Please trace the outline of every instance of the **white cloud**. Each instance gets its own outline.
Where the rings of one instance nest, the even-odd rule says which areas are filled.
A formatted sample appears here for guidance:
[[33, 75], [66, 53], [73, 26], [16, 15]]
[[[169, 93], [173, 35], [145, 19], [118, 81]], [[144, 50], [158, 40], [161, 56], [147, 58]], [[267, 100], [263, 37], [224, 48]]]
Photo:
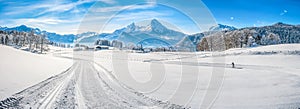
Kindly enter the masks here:
[[49, 32], [53, 32], [61, 34], [76, 34], [77, 32], [77, 28], [79, 24], [80, 20], [81, 19], [68, 20], [64, 20], [57, 18], [47, 16], [49, 17], [33, 18], [25, 18], [15, 19], [7, 20], [4, 22], [0, 22], [0, 24], [4, 26], [13, 27], [18, 26], [22, 24], [35, 28], [40, 28], [41, 30], [45, 30]]
[[120, 21], [132, 20], [137, 19], [135, 20], [146, 19], [158, 18], [160, 17], [169, 16], [173, 13], [169, 11], [162, 11], [158, 12], [154, 11], [143, 11], [141, 12], [135, 12], [123, 14], [117, 15], [114, 17], [115, 20]]
[[[34, 13], [36, 14], [32, 16], [36, 16], [44, 14], [51, 12], [64, 12], [69, 11], [73, 9], [76, 11], [76, 10], [77, 6], [80, 5], [87, 3], [89, 3], [99, 1], [99, 0], [85, 0], [80, 0], [76, 2], [71, 2], [71, 3], [65, 0], [57, 0], [53, 1], [46, 1], [28, 2], [26, 3], [18, 2], [12, 5], [12, 6], [5, 9], [5, 15], [13, 15], [29, 13], [35, 11], [35, 12], [38, 10], [42, 12]], [[102, 1], [106, 3], [112, 3], [115, 1], [113, 0], [100, 0], [101, 1]], [[77, 10], [77, 11], [81, 11], [82, 10]]]
[[3, 14], [8, 15], [13, 15], [22, 14], [34, 11], [35, 10], [41, 9], [45, 8], [54, 7], [53, 3], [48, 3], [44, 2], [46, 3], [32, 4], [33, 5], [22, 4], [20, 3], [19, 5], [10, 7], [3, 10], [5, 10], [5, 13]]
[[289, 12], [287, 10], [283, 10], [283, 12], [279, 14], [282, 16], [286, 14], [287, 13]]
[[263, 21], [257, 20], [255, 24], [255, 26], [265, 26], [267, 23]]
[[47, 9], [37, 15], [41, 15], [49, 12], [63, 12], [71, 10], [75, 8], [79, 5], [86, 3], [93, 2], [93, 0], [82, 0], [80, 1], [75, 2], [73, 3], [62, 3], [56, 4], [53, 6], [47, 7]]
[[95, 13], [100, 12], [114, 12], [121, 11], [125, 9], [128, 10], [142, 9], [146, 9], [156, 6], [152, 4], [147, 4], [145, 5], [131, 5], [121, 6], [105, 7], [99, 7], [92, 9], [91, 8], [91, 12], [97, 12]]
[[128, 8], [128, 6], [115, 6], [113, 7], [102, 7], [96, 8], [91, 10], [90, 12], [94, 13], [95, 11], [95, 13], [102, 12], [113, 12], [122, 10]]
[[87, 17], [83, 18], [81, 22], [98, 22], [103, 20], [107, 20], [111, 17], [107, 16], [85, 16]]
[[102, 2], [109, 4], [115, 4], [117, 2], [114, 0], [99, 0]]

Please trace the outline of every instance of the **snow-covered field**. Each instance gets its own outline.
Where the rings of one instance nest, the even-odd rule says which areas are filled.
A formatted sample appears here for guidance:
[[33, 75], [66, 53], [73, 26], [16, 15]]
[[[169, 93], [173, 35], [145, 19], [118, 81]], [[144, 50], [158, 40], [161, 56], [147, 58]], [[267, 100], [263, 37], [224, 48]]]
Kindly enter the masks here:
[[50, 55], [46, 54], [47, 55], [41, 55], [32, 53], [25, 51], [19, 50], [12, 47], [1, 45], [0, 46], [0, 99], [2, 100], [12, 95], [13, 94], [23, 90], [24, 89], [40, 82], [50, 77], [58, 74], [69, 68], [72, 64], [72, 60], [65, 59], [54, 57]]
[[[60, 108], [80, 108], [113, 107], [118, 108], [122, 107], [131, 108], [181, 108], [180, 104], [183, 106], [198, 109], [204, 101], [205, 106], [210, 106], [214, 109], [278, 109], [287, 108], [296, 109], [300, 108], [300, 44], [287, 44], [283, 45], [275, 45], [253, 48], [231, 49], [224, 52], [206, 52], [188, 53], [184, 52], [148, 53], [127, 53], [128, 57], [123, 57], [124, 51], [114, 51], [108, 50], [92, 52], [86, 52], [82, 51], [73, 53], [70, 49], [61, 50], [59, 49], [44, 55], [40, 55], [29, 53], [1, 45], [1, 78], [0, 88], [6, 95], [2, 97], [7, 97], [27, 87], [34, 85], [22, 92], [16, 94], [12, 97], [19, 98], [23, 98], [20, 102], [21, 106]], [[69, 65], [71, 57], [78, 61], [68, 70], [62, 73]], [[132, 78], [123, 78], [128, 75], [123, 68], [128, 68], [128, 71]], [[37, 83], [55, 74], [59, 74], [38, 84]], [[235, 68], [231, 68], [231, 62], [235, 62]], [[14, 90], [7, 92], [4, 86]], [[22, 84], [18, 86], [13, 86], [16, 82]], [[8, 74], [6, 71], [13, 72]], [[34, 65], [39, 67], [31, 67]]]
[[[219, 83], [224, 78], [223, 84], [220, 84], [220, 92], [216, 94], [216, 98], [212, 107], [213, 108], [222, 109], [226, 108], [230, 109], [259, 108], [264, 109], [268, 108], [272, 109], [277, 108], [300, 108], [300, 44], [287, 44], [283, 45], [273, 45], [254, 48], [232, 49], [222, 52], [173, 53], [152, 53], [148, 54], [132, 53], [128, 53], [128, 68], [133, 78], [136, 82], [141, 83], [151, 81], [151, 76], [158, 72], [151, 73], [150, 66], [152, 61], [154, 63], [160, 62], [165, 68], [165, 77], [163, 83], [157, 86], [158, 89], [145, 94], [151, 97], [162, 100], [167, 100], [173, 103], [184, 105], [194, 108], [199, 108], [204, 99], [205, 95], [209, 89], [208, 88], [211, 79], [219, 78]], [[113, 64], [112, 60], [113, 58], [117, 59], [120, 57], [114, 57], [112, 51], [97, 51], [94, 55], [95, 60], [110, 71], [114, 72], [115, 69], [123, 65]], [[129, 80], [122, 81], [129, 86], [139, 90], [141, 86], [137, 85]], [[225, 76], [217, 77], [212, 77], [212, 73], [214, 70], [223, 72]], [[179, 91], [180, 95], [173, 95], [178, 92], [180, 85], [187, 88], [185, 91]], [[235, 63], [236, 68], [231, 68], [231, 62]], [[193, 95], [189, 95], [191, 89], [195, 90]], [[199, 71], [197, 75], [194, 70]], [[190, 101], [185, 100], [188, 97]]]

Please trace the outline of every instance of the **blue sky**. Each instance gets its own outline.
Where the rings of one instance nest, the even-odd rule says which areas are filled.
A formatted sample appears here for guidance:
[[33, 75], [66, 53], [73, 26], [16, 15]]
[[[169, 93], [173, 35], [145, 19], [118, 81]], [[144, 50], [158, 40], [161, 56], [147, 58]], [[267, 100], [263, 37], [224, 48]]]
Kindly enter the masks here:
[[[115, 13], [113, 13], [113, 18], [109, 19], [111, 20], [105, 24], [104, 25], [103, 31], [106, 32], [111, 32], [110, 29], [113, 28], [118, 28], [118, 29], [122, 28], [130, 23], [134, 23], [133, 22], [137, 25], [142, 26], [148, 25], [152, 19], [158, 19], [161, 23], [169, 28], [186, 33], [191, 33], [189, 32], [195, 33], [199, 31], [201, 31], [189, 16], [186, 15], [179, 10], [178, 10], [174, 8], [163, 5], [151, 5], [141, 4], [131, 7], [130, 7], [122, 11]], [[189, 28], [186, 31], [185, 28]]]
[[[123, 27], [133, 22], [138, 22], [142, 20], [147, 20], [155, 18], [171, 24], [178, 29], [189, 34], [196, 33], [202, 30], [206, 30], [209, 25], [216, 23], [231, 25], [239, 28], [251, 26], [260, 26], [273, 24], [277, 22], [282, 22], [292, 24], [300, 24], [300, 13], [296, 11], [300, 10], [300, 0], [253, 0], [249, 1], [243, 0], [202, 0], [202, 2], [199, 0], [139, 0], [20, 0], [16, 1], [0, 0], [0, 26], [6, 26], [11, 27], [24, 24], [33, 27], [42, 28], [40, 29], [63, 34], [74, 34], [88, 31], [103, 32], [111, 32], [116, 29]], [[167, 4], [171, 6], [175, 5], [178, 7], [171, 7], [160, 5], [139, 4], [144, 2], [151, 3], [160, 3]], [[213, 16], [216, 22], [211, 21], [210, 13]], [[204, 9], [206, 4], [208, 11]], [[193, 22], [200, 22], [198, 25]], [[196, 28], [201, 24], [201, 28]], [[134, 6], [129, 6], [134, 4]]]
[[298, 0], [202, 0], [205, 4], [210, 10], [216, 19], [218, 23], [220, 23], [230, 25], [241, 28], [241, 27], [256, 26], [260, 26], [269, 25], [273, 24], [277, 22], [282, 22], [292, 24], [300, 24], [300, 1]]

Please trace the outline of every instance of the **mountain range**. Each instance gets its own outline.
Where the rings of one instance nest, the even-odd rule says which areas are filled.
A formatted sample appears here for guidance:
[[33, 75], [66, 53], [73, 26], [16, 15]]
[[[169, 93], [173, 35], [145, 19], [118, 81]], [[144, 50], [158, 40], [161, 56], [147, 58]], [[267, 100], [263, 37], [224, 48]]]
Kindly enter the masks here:
[[24, 32], [28, 32], [28, 33], [32, 31], [36, 34], [42, 35], [40, 34], [42, 34], [46, 35], [48, 40], [55, 42], [64, 43], [73, 43], [73, 41], [76, 37], [77, 36], [72, 34], [62, 35], [51, 32], [43, 31], [38, 28], [35, 28], [29, 27], [25, 25], [21, 25], [19, 26], [10, 28], [6, 27], [0, 27], [0, 30], [5, 31], [15, 31]]
[[122, 42], [126, 43], [143, 44], [148, 45], [150, 46], [163, 44], [164, 45], [174, 45], [179, 42], [182, 38], [186, 36], [186, 34], [173, 30], [169, 29], [162, 24], [158, 21], [158, 20], [155, 19], [151, 20], [149, 24], [144, 26], [138, 25], [134, 24], [136, 23], [131, 23], [131, 24], [123, 28], [115, 30], [113, 33], [105, 33], [92, 36], [81, 39], [80, 42], [86, 43], [95, 41], [97, 39], [116, 40], [122, 41]]
[[121, 41], [127, 44], [128, 43], [141, 44], [144, 46], [158, 47], [161, 46], [175, 46], [179, 48], [182, 47], [184, 48], [189, 47], [195, 49], [197, 44], [201, 39], [203, 37], [218, 31], [225, 30], [236, 30], [236, 28], [235, 27], [219, 24], [210, 28], [209, 31], [193, 35], [189, 35], [173, 30], [170, 29], [165, 26], [156, 19], [152, 19], [149, 24], [144, 26], [136, 25], [135, 23], [131, 23], [131, 24], [123, 28], [115, 30], [113, 33], [105, 33], [83, 38], [79, 42], [86, 43], [92, 42], [98, 39], [117, 40]]
[[[235, 39], [236, 42], [225, 48], [226, 49], [234, 47], [246, 46], [259, 45], [267, 45], [272, 43], [266, 43], [265, 40], [260, 39], [266, 39], [266, 37], [270, 37], [270, 33], [274, 35], [270, 39], [278, 36], [279, 43], [300, 43], [300, 25], [292, 25], [281, 23], [277, 23], [273, 25], [260, 27], [250, 27], [238, 29], [234, 27], [220, 24], [213, 26], [207, 31], [191, 35], [188, 35], [181, 32], [170, 29], [165, 26], [156, 19], [152, 19], [147, 25], [138, 25], [133, 23], [123, 28], [115, 30], [113, 33], [104, 33], [88, 32], [75, 35], [74, 34], [62, 35], [50, 32], [40, 30], [39, 28], [34, 28], [28, 27], [24, 25], [19, 26], [10, 28], [4, 27], [0, 27], [0, 30], [7, 31], [12, 31], [29, 32], [33, 31], [37, 34], [45, 34], [48, 40], [55, 42], [62, 43], [73, 43], [74, 41], [82, 43], [93, 43], [99, 39], [113, 40], [117, 40], [121, 41], [126, 44], [130, 43], [137, 44], [142, 44], [146, 46], [170, 46], [180, 48], [187, 48], [192, 51], [199, 50], [200, 43], [203, 42], [202, 38], [209, 39], [205, 41], [212, 41], [217, 40], [221, 37], [228, 39]], [[249, 38], [254, 40], [253, 44], [249, 44]], [[242, 39], [243, 39], [243, 43], [238, 42], [236, 41]]]
[[[131, 42], [136, 44], [139, 43], [146, 43], [150, 44], [152, 42], [158, 42], [159, 39], [162, 43], [170, 45], [174, 45], [176, 44], [185, 37], [190, 35], [185, 34], [174, 30], [169, 29], [158, 21], [157, 19], [153, 19], [149, 24], [144, 26], [136, 25], [135, 23], [131, 23], [131, 24], [123, 28], [115, 30], [113, 33], [101, 33], [101, 34], [94, 32], [87, 32], [79, 34], [73, 35], [75, 34], [69, 34], [63, 35], [51, 32], [49, 32], [36, 28], [29, 27], [25, 25], [22, 25], [15, 27], [10, 28], [6, 27], [0, 27], [0, 30], [7, 31], [32, 32], [30, 31], [32, 31], [36, 34], [43, 34], [47, 36], [47, 39], [53, 42], [64, 43], [73, 43], [74, 41], [78, 41], [84, 43], [92, 43], [99, 39], [115, 40], [119, 40], [125, 42], [123, 43], [127, 43]], [[233, 27], [220, 24], [210, 28], [211, 31], [224, 30], [231, 30], [236, 29]], [[200, 38], [195, 38], [198, 39]], [[140, 42], [143, 41], [145, 42]]]

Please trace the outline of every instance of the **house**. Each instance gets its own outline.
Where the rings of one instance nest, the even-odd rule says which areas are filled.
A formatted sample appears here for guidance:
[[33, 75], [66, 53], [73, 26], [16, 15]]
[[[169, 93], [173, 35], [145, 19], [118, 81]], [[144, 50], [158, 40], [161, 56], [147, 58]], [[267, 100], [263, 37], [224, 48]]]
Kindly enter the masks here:
[[107, 46], [101, 45], [96, 45], [94, 48], [95, 51], [100, 50], [107, 50], [111, 47]]
[[98, 40], [97, 40], [95, 44], [96, 45], [110, 46], [110, 41], [106, 40], [100, 40], [102, 39]]

